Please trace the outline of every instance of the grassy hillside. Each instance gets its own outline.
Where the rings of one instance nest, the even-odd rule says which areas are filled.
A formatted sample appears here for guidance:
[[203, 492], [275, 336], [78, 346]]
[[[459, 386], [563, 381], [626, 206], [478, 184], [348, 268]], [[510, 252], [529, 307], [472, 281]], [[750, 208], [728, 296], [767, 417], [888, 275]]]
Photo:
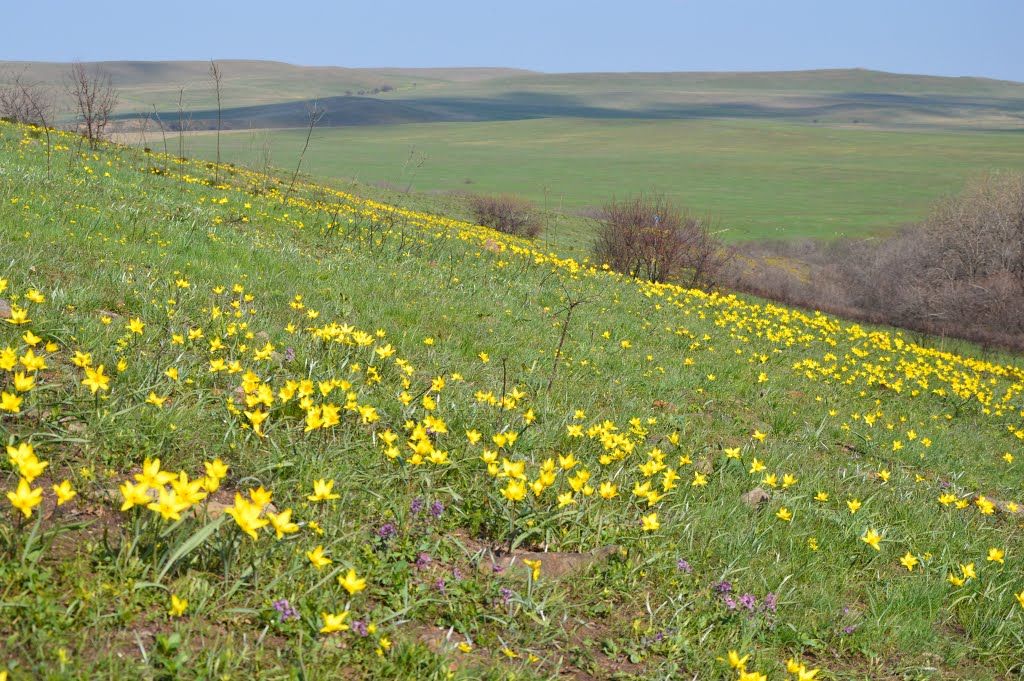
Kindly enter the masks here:
[[[365, 183], [384, 182], [421, 191], [512, 192], [533, 200], [538, 206], [570, 214], [580, 209], [599, 206], [614, 196], [658, 190], [696, 211], [720, 215], [727, 241], [860, 235], [921, 219], [938, 196], [956, 191], [969, 176], [997, 169], [1024, 169], [1024, 152], [1019, 133], [968, 133], [847, 130], [744, 121], [667, 121], [551, 119], [495, 123], [465, 123], [322, 129], [315, 132], [303, 167], [315, 176], [356, 179]], [[222, 157], [251, 167], [274, 166], [293, 169], [305, 139], [305, 131], [234, 132], [221, 136]], [[583, 220], [555, 220], [547, 236], [563, 250], [586, 254], [593, 226]], [[214, 136], [204, 134], [187, 137], [186, 155], [214, 159]], [[160, 147], [150, 132], [149, 145]]]
[[1024, 582], [1021, 506], [1024, 371], [1013, 358], [979, 355], [972, 348], [919, 344], [901, 334], [731, 296], [642, 284], [455, 220], [392, 207], [320, 187], [225, 168], [218, 185], [209, 167], [117, 147], [90, 150], [56, 132], [48, 171], [45, 135], [4, 124], [0, 129], [0, 243], [6, 256], [0, 281], [0, 431], [9, 446], [0, 485], [8, 495], [0, 511], [2, 667], [14, 678], [704, 678], [1003, 678], [1021, 665]]

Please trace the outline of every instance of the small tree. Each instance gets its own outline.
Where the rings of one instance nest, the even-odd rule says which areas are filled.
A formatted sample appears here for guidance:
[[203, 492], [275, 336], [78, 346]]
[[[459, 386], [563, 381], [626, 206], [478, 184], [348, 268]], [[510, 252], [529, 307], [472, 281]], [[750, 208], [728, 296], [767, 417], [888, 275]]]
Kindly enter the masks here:
[[51, 147], [50, 122], [53, 103], [49, 92], [41, 84], [26, 81], [20, 73], [10, 85], [0, 89], [0, 119], [23, 124], [34, 125], [41, 129], [46, 138], [47, 164], [47, 175], [50, 176], [51, 168]]
[[595, 258], [632, 277], [657, 282], [675, 281], [689, 287], [707, 287], [715, 285], [729, 253], [711, 231], [712, 219], [692, 216], [662, 195], [640, 195], [634, 198], [620, 201], [614, 200], [605, 205], [598, 219], [600, 224], [594, 248]]
[[83, 63], [75, 62], [64, 80], [65, 91], [72, 100], [79, 123], [79, 129], [93, 148], [102, 140], [111, 117], [119, 99], [119, 93], [113, 86], [111, 76], [94, 69], [90, 71]]
[[472, 195], [469, 200], [470, 206], [473, 211], [477, 223], [504, 233], [520, 236], [535, 237], [539, 234], [543, 227], [536, 208], [529, 202], [524, 199], [509, 195], [494, 196], [480, 195]]

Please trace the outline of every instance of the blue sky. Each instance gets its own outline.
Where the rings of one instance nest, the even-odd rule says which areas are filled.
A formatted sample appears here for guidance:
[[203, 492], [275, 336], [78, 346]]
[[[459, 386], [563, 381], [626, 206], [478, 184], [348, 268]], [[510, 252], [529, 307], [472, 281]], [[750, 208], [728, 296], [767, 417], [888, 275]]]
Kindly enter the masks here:
[[370, 66], [510, 66], [549, 72], [588, 71], [729, 71], [859, 67], [906, 73], [973, 75], [1024, 81], [1024, 53], [1018, 36], [1024, 21], [1024, 0], [638, 0], [619, 2], [564, 0], [420, 0], [416, 2], [376, 1], [245, 2], [178, 0], [160, 3], [116, 0], [95, 3], [83, 12], [81, 0], [18, 1], [3, 9], [7, 28], [0, 44], [0, 59], [54, 61], [200, 59], [269, 59], [307, 65]]

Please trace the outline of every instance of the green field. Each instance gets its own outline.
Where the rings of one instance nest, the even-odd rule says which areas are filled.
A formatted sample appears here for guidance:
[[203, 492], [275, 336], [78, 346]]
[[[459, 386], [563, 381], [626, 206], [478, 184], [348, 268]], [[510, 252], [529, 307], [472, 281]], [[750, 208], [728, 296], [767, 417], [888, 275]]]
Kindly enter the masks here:
[[738, 296], [642, 282], [549, 254], [532, 244], [422, 210], [415, 194], [399, 209], [318, 186], [224, 168], [217, 179], [208, 165], [106, 144], [88, 151], [74, 135], [0, 124], [0, 437], [6, 445], [0, 473], [0, 673], [12, 679], [405, 679], [417, 681], [706, 680], [1008, 679], [1024, 663], [1024, 435], [1020, 360], [942, 339], [928, 340]]
[[[1013, 132], [884, 131], [818, 127], [763, 121], [719, 120], [620, 120], [546, 119], [516, 121], [329, 128], [316, 130], [302, 168], [314, 176], [412, 187], [419, 192], [512, 192], [532, 199], [539, 206], [567, 214], [636, 192], [661, 191], [695, 211], [720, 215], [725, 240], [738, 240], [860, 235], [921, 219], [937, 196], [956, 191], [968, 176], [997, 169], [1024, 169], [1024, 135]], [[223, 133], [221, 158], [260, 168], [269, 149], [271, 165], [293, 169], [306, 136], [304, 130]], [[583, 221], [563, 220], [548, 237], [567, 248], [586, 239], [590, 226]], [[203, 133], [187, 137], [186, 155], [208, 158], [214, 157], [214, 135]]]

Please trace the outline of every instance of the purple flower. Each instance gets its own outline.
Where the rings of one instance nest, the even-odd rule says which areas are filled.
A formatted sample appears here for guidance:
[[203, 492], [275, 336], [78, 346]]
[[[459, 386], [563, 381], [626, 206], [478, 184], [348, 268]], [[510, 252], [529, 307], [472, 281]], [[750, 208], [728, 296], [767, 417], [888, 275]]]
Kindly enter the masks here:
[[714, 587], [717, 593], [720, 595], [726, 594], [732, 591], [732, 586], [731, 582], [727, 580], [722, 580], [724, 581], [717, 582]]
[[419, 554], [415, 564], [417, 568], [421, 570], [425, 569], [431, 565], [432, 560], [429, 554], [424, 552]]
[[435, 584], [435, 586], [442, 595], [446, 595], [446, 581], [442, 578], [438, 578]]
[[410, 503], [410, 512], [414, 515], [419, 515], [423, 510], [424, 506], [424, 502], [422, 498], [416, 496]]
[[504, 570], [504, 566], [503, 566], [496, 563], [492, 565], [492, 572], [497, 573], [501, 572]]
[[431, 503], [429, 511], [431, 515], [435, 520], [439, 520], [441, 518], [444, 508], [443, 502], [436, 500]]
[[725, 596], [723, 600], [726, 607], [730, 610], [735, 610], [737, 606], [737, 602], [730, 596]]
[[453, 577], [457, 580], [461, 580], [465, 577], [464, 576], [460, 570], [456, 567], [454, 568], [453, 569]]
[[513, 594], [512, 590], [507, 587], [501, 587], [500, 592], [501, 597], [504, 604], [508, 604]]
[[362, 620], [357, 620], [352, 622], [351, 626], [351, 630], [356, 634], [362, 637], [366, 637], [369, 634], [367, 626]]
[[762, 609], [765, 610], [775, 612], [777, 608], [778, 600], [778, 594], [774, 593], [769, 593], [763, 598]]
[[398, 530], [394, 524], [389, 522], [381, 526], [376, 533], [378, 537], [385, 540], [389, 539], [397, 534]]
[[681, 571], [685, 574], [692, 574], [692, 568], [688, 561], [684, 559], [679, 559], [676, 564], [677, 569]]
[[295, 353], [294, 348], [290, 347], [286, 347], [284, 354], [284, 359], [286, 362], [290, 362], [294, 361], [295, 357]]
[[756, 605], [757, 599], [753, 594], [748, 593], [744, 593], [739, 599], [739, 603], [749, 610], [753, 611]]
[[291, 619], [298, 620], [300, 616], [296, 609], [291, 605], [287, 599], [281, 599], [272, 603], [273, 608], [278, 611], [280, 615], [279, 621], [283, 623]]

